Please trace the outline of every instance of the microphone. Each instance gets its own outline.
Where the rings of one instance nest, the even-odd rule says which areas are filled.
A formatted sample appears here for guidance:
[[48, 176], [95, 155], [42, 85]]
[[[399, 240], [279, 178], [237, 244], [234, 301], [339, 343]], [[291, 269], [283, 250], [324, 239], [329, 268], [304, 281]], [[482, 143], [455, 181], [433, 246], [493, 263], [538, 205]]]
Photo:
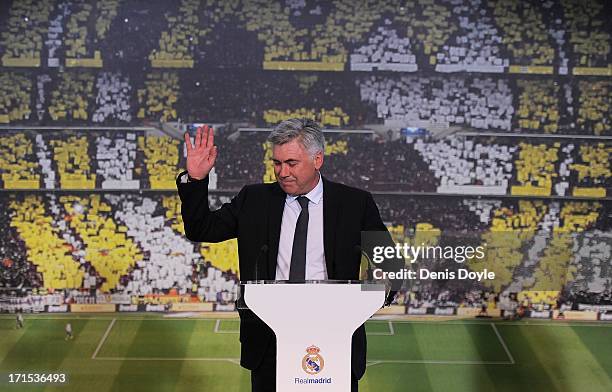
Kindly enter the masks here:
[[366, 274], [368, 282], [373, 280], [372, 266], [372, 262], [370, 258], [360, 245], [355, 245], [354, 250], [355, 252], [361, 256], [365, 256], [367, 263], [367, 267]]
[[[372, 267], [373, 263], [367, 253], [362, 248], [359, 244], [354, 247], [355, 252], [359, 253], [361, 255], [365, 256], [367, 263], [367, 277], [368, 281], [373, 281], [373, 276]], [[391, 305], [398, 291], [391, 287], [390, 287], [388, 292], [386, 293], [384, 302], [383, 307], [387, 307]]]
[[[246, 304], [244, 300], [244, 295], [245, 289], [244, 284], [241, 283], [239, 287], [240, 287], [240, 294], [239, 298], [235, 302], [235, 306], [238, 311], [246, 310], [250, 310]], [[258, 282], [258, 268], [259, 262], [263, 254], [267, 254], [268, 249], [268, 245], [264, 244], [261, 247], [255, 260], [254, 266], [255, 268], [254, 280]]]

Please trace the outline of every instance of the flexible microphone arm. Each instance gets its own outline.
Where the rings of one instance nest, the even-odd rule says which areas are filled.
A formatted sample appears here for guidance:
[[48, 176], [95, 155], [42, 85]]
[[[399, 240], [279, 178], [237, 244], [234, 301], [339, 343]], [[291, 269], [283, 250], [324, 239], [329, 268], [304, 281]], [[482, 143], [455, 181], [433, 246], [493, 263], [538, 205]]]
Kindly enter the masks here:
[[[254, 280], [257, 281], [259, 280], [259, 276], [258, 272], [259, 266], [259, 262], [263, 254], [267, 254], [268, 250], [268, 245], [262, 245], [258, 254], [255, 260], [254, 266], [255, 270], [254, 276]], [[241, 284], [239, 287], [240, 294], [239, 298], [235, 301], [235, 305], [237, 310], [249, 310], [249, 309], [244, 300], [244, 295], [245, 287]], [[266, 268], [268, 266], [266, 262]], [[267, 278], [269, 275], [267, 273]]]
[[[363, 249], [360, 245], [356, 245], [354, 249], [358, 253], [366, 258], [367, 264], [367, 274], [368, 280], [373, 280], [373, 274], [372, 272], [374, 264], [368, 255]], [[394, 299], [397, 293], [391, 287], [385, 298], [385, 302], [383, 307], [390, 306]]]
[[360, 245], [355, 245], [354, 249], [356, 253], [360, 254], [360, 256], [364, 256], [367, 262], [367, 279], [369, 280], [373, 280], [373, 272], [372, 274], [373, 267], [373, 263], [369, 256], [368, 255], [363, 249]]

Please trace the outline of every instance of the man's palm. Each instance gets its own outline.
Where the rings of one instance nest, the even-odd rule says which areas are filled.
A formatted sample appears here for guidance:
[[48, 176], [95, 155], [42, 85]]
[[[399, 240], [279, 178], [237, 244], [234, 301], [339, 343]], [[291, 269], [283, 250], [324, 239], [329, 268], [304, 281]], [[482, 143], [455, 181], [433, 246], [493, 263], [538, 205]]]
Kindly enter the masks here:
[[215, 163], [217, 155], [217, 148], [214, 144], [214, 132], [212, 127], [206, 126], [199, 127], [196, 132], [195, 145], [192, 144], [188, 133], [185, 133], [185, 142], [187, 150], [187, 169], [189, 176], [195, 179], [202, 179], [206, 177], [212, 169]]

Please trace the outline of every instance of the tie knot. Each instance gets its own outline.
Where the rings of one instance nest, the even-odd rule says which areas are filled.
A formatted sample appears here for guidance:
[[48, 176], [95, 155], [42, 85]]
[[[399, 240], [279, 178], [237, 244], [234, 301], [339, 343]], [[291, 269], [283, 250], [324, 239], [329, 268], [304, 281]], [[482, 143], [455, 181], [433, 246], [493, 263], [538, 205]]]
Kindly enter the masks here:
[[308, 204], [309, 200], [307, 197], [303, 196], [299, 196], [297, 199], [297, 200], [300, 205], [302, 209], [308, 209]]

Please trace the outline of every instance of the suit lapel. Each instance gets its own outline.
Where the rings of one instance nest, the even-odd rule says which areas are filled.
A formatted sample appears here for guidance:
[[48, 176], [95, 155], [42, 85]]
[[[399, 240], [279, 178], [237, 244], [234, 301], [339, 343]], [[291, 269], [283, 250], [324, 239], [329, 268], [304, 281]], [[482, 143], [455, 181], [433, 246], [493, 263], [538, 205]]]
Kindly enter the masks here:
[[282, 217], [285, 204], [286, 195], [277, 183], [275, 183], [272, 190], [272, 195], [269, 201], [268, 216], [268, 267], [269, 276], [266, 278], [272, 280], [276, 278], [275, 277], [281, 227]]
[[338, 213], [340, 206], [339, 200], [333, 186], [334, 184], [322, 177], [323, 181], [323, 214], [324, 246], [325, 260], [327, 269], [328, 279], [334, 279], [335, 275], [334, 260], [335, 247]]

